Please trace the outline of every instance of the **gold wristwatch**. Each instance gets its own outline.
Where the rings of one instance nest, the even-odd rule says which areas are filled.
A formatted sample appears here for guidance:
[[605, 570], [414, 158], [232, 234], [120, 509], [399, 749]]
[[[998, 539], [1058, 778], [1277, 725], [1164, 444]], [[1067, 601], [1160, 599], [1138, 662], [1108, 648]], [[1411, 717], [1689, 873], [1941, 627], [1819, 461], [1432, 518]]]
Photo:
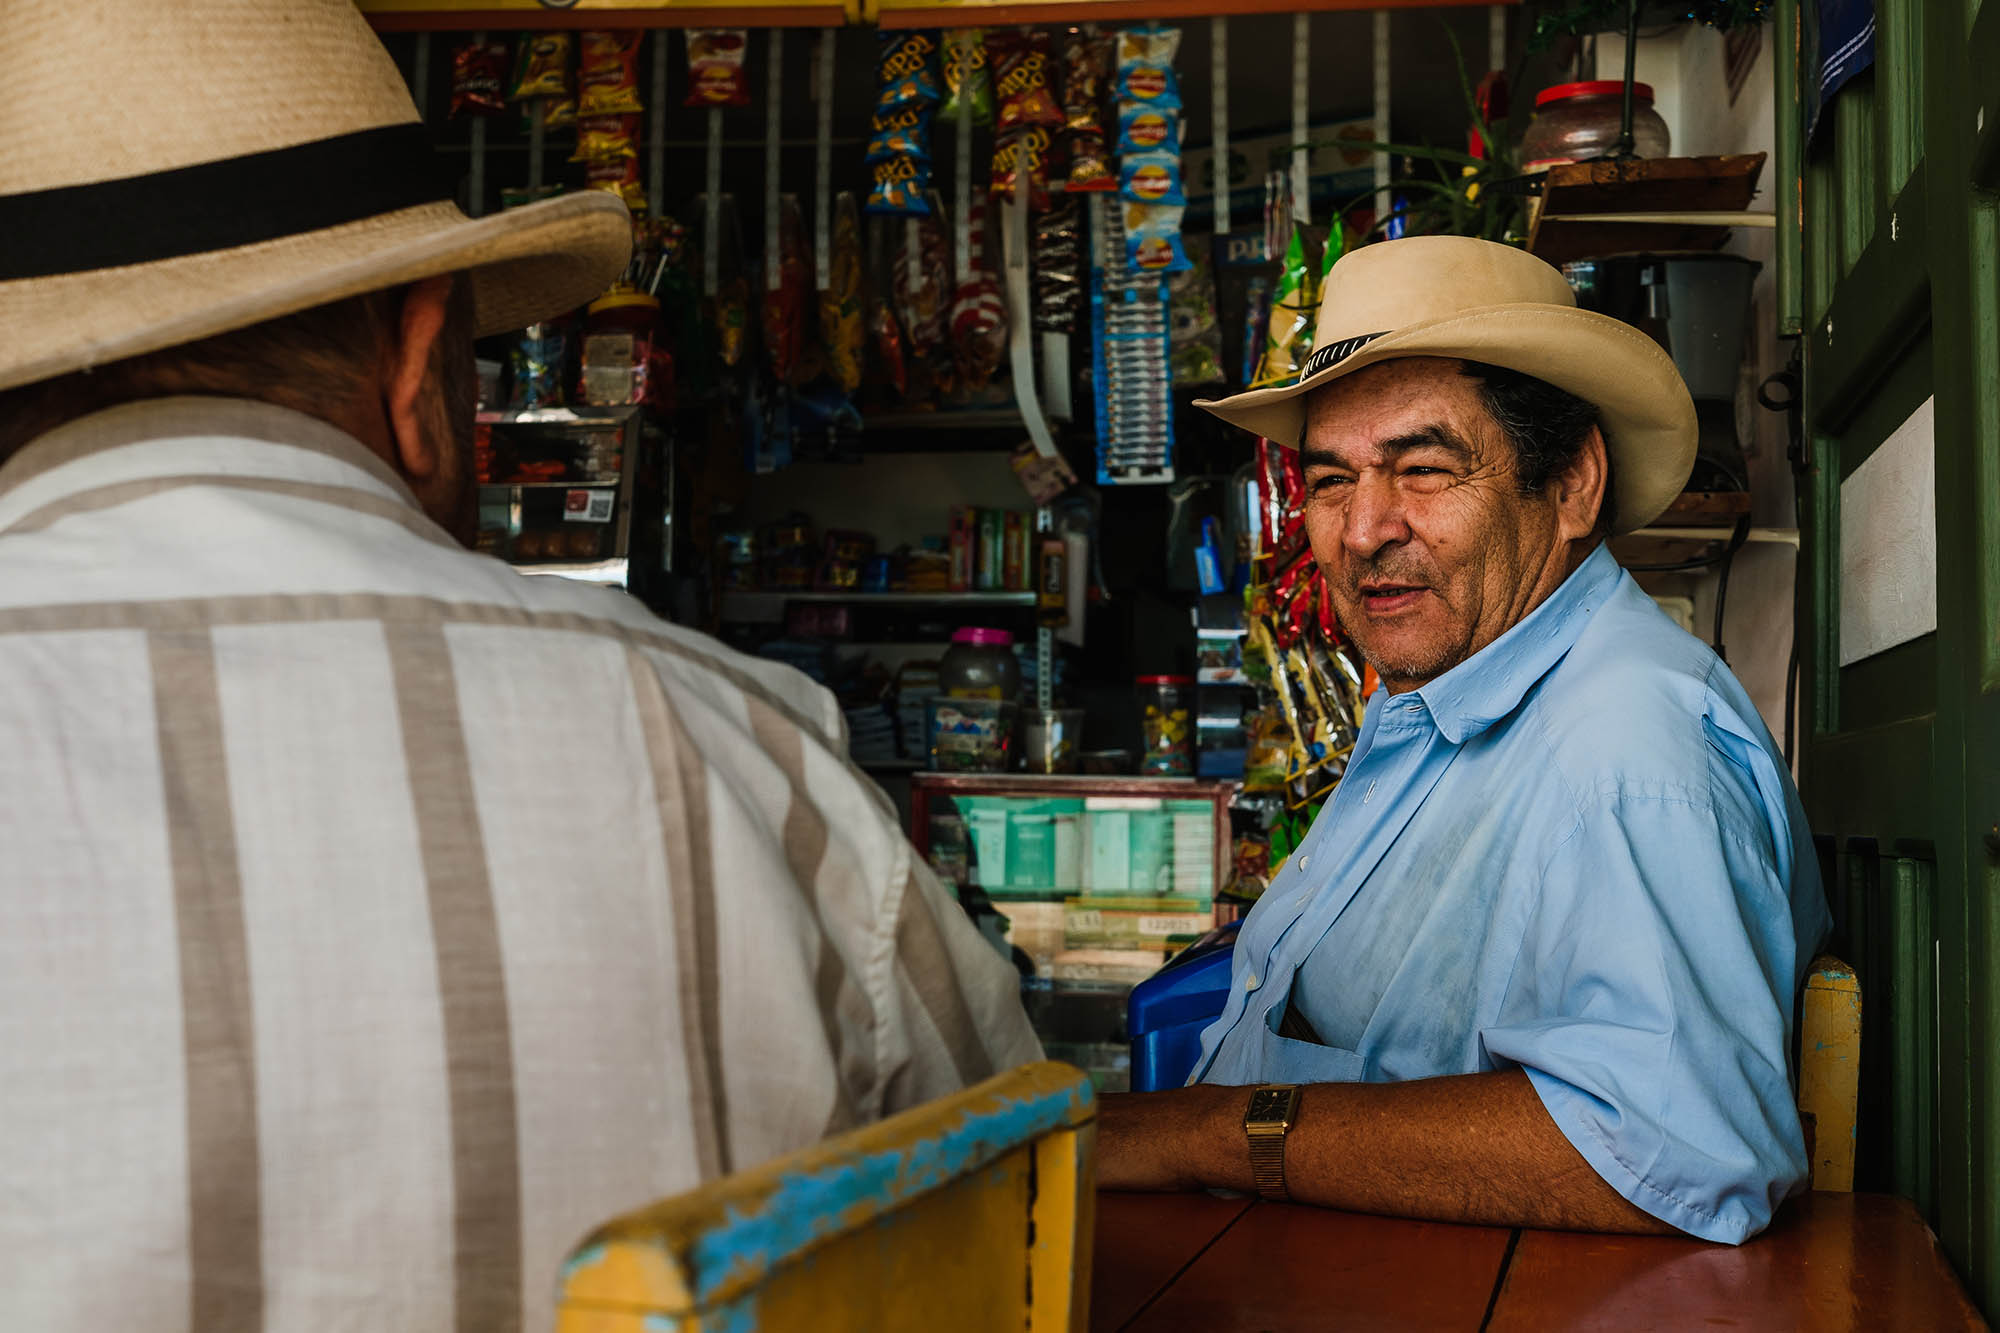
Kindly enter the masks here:
[[1252, 1092], [1244, 1121], [1253, 1181], [1257, 1192], [1266, 1199], [1285, 1201], [1290, 1197], [1285, 1183], [1284, 1152], [1287, 1133], [1296, 1121], [1302, 1091], [1298, 1085], [1261, 1085]]

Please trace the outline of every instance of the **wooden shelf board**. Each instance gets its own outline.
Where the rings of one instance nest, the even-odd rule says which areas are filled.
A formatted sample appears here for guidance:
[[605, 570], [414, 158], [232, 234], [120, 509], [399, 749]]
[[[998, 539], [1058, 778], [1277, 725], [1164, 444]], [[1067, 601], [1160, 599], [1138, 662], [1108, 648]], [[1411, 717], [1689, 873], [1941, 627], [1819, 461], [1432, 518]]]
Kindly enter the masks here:
[[[1607, 254], [1647, 251], [1707, 251], [1721, 247], [1731, 227], [1686, 221], [1607, 221], [1604, 215], [1742, 214], [1755, 195], [1765, 153], [1731, 156], [1590, 161], [1555, 165], [1547, 170], [1527, 249], [1553, 265]], [[1759, 219], [1741, 225], [1767, 225]]]
[[[963, 3], [921, 4], [868, 4], [864, 16], [884, 29], [1039, 24], [1111, 23], [1212, 17], [1219, 12], [1214, 0], [1043, 0], [1039, 3], [1016, 0], [967, 0]], [[1460, 6], [1463, 0], [1238, 0], [1226, 7], [1229, 14], [1316, 12], [1391, 9], [1422, 9]], [[1510, 6], [1522, 0], [1500, 0]]]
[[809, 28], [841, 26], [854, 20], [850, 10], [839, 4], [796, 4], [780, 6], [738, 3], [705, 4], [700, 0], [680, 0], [671, 7], [634, 6], [628, 3], [610, 7], [585, 7], [584, 2], [567, 9], [550, 9], [532, 1], [506, 8], [503, 0], [478, 0], [479, 8], [448, 0], [360, 0], [364, 15], [377, 32], [449, 32], [627, 28], [669, 29], [699, 27]]

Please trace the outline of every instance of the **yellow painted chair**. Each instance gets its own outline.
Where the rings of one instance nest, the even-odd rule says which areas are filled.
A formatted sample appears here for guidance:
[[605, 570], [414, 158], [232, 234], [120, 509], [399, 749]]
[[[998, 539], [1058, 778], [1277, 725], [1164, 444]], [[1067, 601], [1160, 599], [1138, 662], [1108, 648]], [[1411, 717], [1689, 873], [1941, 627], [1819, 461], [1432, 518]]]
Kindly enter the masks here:
[[613, 1220], [586, 1239], [565, 1265], [558, 1304], [557, 1333], [693, 1333], [697, 1330], [929, 1330], [1082, 1333], [1087, 1324], [1094, 1201], [1095, 1100], [1088, 1078], [1070, 1066], [1044, 1061]]
[[1805, 1127], [1811, 1189], [1847, 1192], [1853, 1189], [1861, 1024], [1861, 991], [1853, 969], [1832, 955], [1821, 955], [1812, 962], [1799, 1007], [1799, 1107]]

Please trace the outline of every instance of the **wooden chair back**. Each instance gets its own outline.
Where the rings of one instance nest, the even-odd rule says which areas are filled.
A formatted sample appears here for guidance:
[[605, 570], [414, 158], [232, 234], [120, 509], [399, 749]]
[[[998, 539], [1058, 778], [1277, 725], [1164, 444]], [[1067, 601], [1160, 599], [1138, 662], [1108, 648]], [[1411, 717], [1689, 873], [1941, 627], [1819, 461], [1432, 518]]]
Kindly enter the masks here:
[[1093, 1158], [1096, 1106], [1089, 1079], [1071, 1066], [1048, 1061], [1021, 1067], [972, 1088], [695, 1189], [603, 1225], [575, 1250], [564, 1268], [557, 1309], [557, 1333], [692, 1333], [696, 1330], [929, 1330], [1082, 1333], [1087, 1324], [1095, 1199]]
[[1853, 1188], [1861, 1028], [1861, 991], [1853, 969], [1836, 957], [1822, 954], [1813, 961], [1799, 1005], [1799, 1109], [1805, 1126], [1811, 1189], [1847, 1192]]

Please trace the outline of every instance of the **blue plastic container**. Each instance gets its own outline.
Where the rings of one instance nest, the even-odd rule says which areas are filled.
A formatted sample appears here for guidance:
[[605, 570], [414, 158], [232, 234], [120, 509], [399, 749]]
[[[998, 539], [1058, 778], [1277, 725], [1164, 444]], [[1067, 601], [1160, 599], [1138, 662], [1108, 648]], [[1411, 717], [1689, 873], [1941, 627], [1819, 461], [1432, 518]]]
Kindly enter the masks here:
[[1183, 1086], [1199, 1058], [1202, 1031], [1221, 1014], [1228, 996], [1231, 959], [1240, 921], [1215, 929], [1177, 955], [1156, 974], [1132, 988], [1128, 1002], [1128, 1029], [1131, 1045], [1131, 1090], [1151, 1091]]

